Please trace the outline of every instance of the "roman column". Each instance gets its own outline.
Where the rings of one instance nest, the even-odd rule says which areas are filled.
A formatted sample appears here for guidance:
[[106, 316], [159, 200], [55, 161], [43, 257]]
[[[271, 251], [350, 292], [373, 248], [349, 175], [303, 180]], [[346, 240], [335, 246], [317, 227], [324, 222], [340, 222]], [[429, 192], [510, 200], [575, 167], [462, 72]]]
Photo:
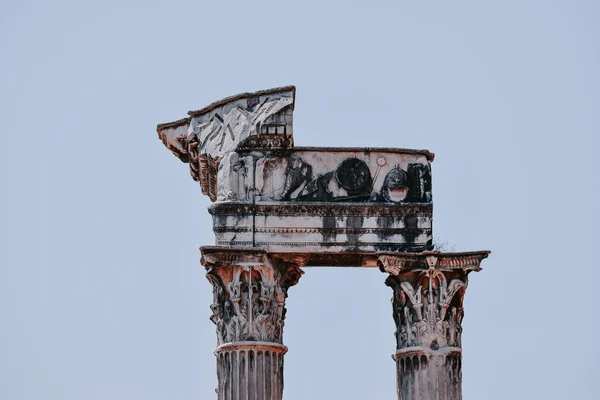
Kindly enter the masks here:
[[300, 263], [284, 261], [271, 256], [264, 250], [237, 250], [224, 248], [204, 247], [202, 251], [202, 263], [207, 269], [207, 278], [213, 286], [212, 322], [216, 325], [217, 345], [215, 353], [217, 360], [218, 400], [281, 400], [283, 393], [283, 362], [287, 347], [283, 345], [283, 329], [286, 311], [285, 302], [289, 288], [297, 283], [302, 273]]
[[462, 398], [461, 345], [462, 322], [464, 314], [463, 301], [468, 282], [468, 274], [472, 271], [480, 271], [480, 261], [488, 256], [489, 252], [446, 253], [424, 252], [402, 255], [387, 255], [379, 259], [380, 270], [389, 273], [385, 284], [393, 289], [392, 303], [394, 320], [396, 325], [396, 351], [393, 357], [396, 363], [398, 400], [458, 400]]
[[[378, 267], [389, 275], [386, 282], [394, 291], [393, 303], [397, 343], [396, 354], [398, 398], [403, 399], [425, 399], [448, 400], [461, 398], [461, 324], [463, 316], [463, 300], [469, 272], [480, 270], [480, 263], [490, 252], [442, 253], [433, 251], [432, 152], [397, 148], [331, 148], [295, 146], [293, 116], [296, 94], [296, 87], [289, 86], [230, 96], [188, 113], [187, 117], [157, 126], [158, 137], [174, 155], [189, 166], [190, 174], [211, 201], [208, 210], [212, 217], [215, 247], [202, 247], [202, 261], [213, 288], [212, 321], [216, 324], [217, 348], [218, 400], [281, 400], [283, 388], [283, 357], [287, 350], [282, 339], [287, 290], [299, 281], [303, 267], [348, 266]], [[188, 200], [165, 207], [174, 212], [193, 212], [198, 204]]]

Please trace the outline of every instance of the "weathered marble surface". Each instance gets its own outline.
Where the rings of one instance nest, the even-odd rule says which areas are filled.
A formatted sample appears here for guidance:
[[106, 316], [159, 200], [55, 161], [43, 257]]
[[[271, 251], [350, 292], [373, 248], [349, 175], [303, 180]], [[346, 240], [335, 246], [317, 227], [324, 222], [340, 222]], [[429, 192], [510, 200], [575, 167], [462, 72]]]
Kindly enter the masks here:
[[361, 148], [331, 148], [293, 147], [293, 114], [295, 90], [292, 86], [253, 93], [245, 93], [222, 100], [200, 110], [189, 113], [189, 118], [158, 126], [159, 138], [182, 161], [189, 163], [192, 176], [214, 203], [211, 208], [216, 245], [234, 248], [261, 248], [273, 251], [329, 252], [334, 251], [422, 251], [432, 248], [432, 206], [431, 163], [434, 155], [424, 150]]
[[303, 258], [291, 258], [283, 259], [261, 250], [247, 250], [237, 251], [220, 248], [203, 247], [201, 251], [203, 264], [207, 270], [207, 278], [213, 286], [213, 297], [211, 321], [215, 324], [218, 344], [215, 354], [217, 358], [218, 400], [244, 399], [249, 400], [281, 400], [283, 391], [283, 357], [287, 350], [283, 343], [283, 331], [286, 311], [285, 304], [289, 288], [297, 283], [303, 273], [300, 268], [303, 264]]
[[217, 201], [257, 202], [261, 201], [344, 202], [385, 202], [397, 204], [412, 202], [431, 203], [431, 170], [427, 154], [403, 150], [381, 149], [309, 149], [297, 148], [292, 151], [276, 154], [240, 151], [228, 153], [219, 164], [217, 178]]
[[246, 145], [246, 139], [263, 134], [286, 135], [291, 137], [293, 129], [293, 109], [295, 94], [294, 86], [289, 86], [250, 93], [243, 93], [220, 100], [199, 110], [188, 112], [189, 117], [172, 122], [159, 124], [157, 128], [160, 138], [166, 146], [172, 150], [182, 161], [187, 162], [186, 156], [189, 152], [188, 146], [193, 142], [199, 142], [191, 146], [196, 148], [199, 154], [207, 154], [214, 158], [222, 157], [228, 153]]
[[243, 93], [220, 100], [200, 110], [188, 112], [189, 117], [172, 122], [159, 124], [157, 128], [159, 138], [168, 149], [183, 162], [189, 163], [190, 173], [194, 180], [199, 181], [204, 194], [208, 195], [212, 201], [216, 200], [216, 191], [217, 173], [220, 162], [225, 156], [237, 150], [265, 150], [269, 151], [291, 149], [293, 145], [293, 110], [295, 95], [295, 87], [290, 86], [251, 93]]
[[358, 148], [294, 147], [293, 133], [294, 87], [284, 87], [252, 93], [244, 93], [218, 101], [200, 110], [188, 112], [190, 117], [157, 126], [158, 135], [166, 147], [182, 161], [189, 164], [190, 174], [213, 203], [208, 208], [212, 216], [216, 245], [201, 248], [202, 260], [213, 288], [212, 321], [216, 324], [217, 350], [218, 399], [281, 400], [283, 393], [283, 357], [287, 350], [282, 341], [288, 289], [297, 283], [305, 266], [348, 266], [377, 267], [388, 275], [385, 283], [394, 290], [392, 301], [396, 333], [397, 394], [403, 400], [423, 399], [456, 400], [461, 398], [461, 340], [464, 296], [470, 272], [480, 270], [480, 263], [490, 252], [445, 253], [433, 252], [431, 163], [435, 155], [425, 150]]
[[392, 305], [396, 331], [397, 352], [393, 355], [397, 365], [397, 386], [398, 398], [403, 400], [424, 399], [457, 400], [462, 398], [461, 388], [462, 382], [461, 362], [462, 354], [462, 322], [464, 315], [463, 301], [468, 283], [468, 273], [480, 270], [480, 262], [488, 256], [489, 251], [463, 253], [442, 253], [428, 252], [412, 255], [384, 255], [377, 261], [381, 271], [389, 274], [385, 284], [393, 289]]
[[261, 202], [255, 204], [215, 203], [209, 209], [213, 217], [213, 228], [216, 239], [216, 245], [234, 248], [256, 247], [274, 251], [330, 252], [335, 251], [424, 251], [431, 247], [432, 227], [432, 209], [430, 204], [420, 204], [400, 206], [386, 204], [380, 205], [351, 204], [315, 202], [303, 203], [292, 203], [284, 206], [275, 202]]
[[217, 375], [218, 381], [217, 400], [281, 400], [283, 396], [283, 390], [284, 382], [283, 378], [284, 356], [288, 348], [280, 344], [257, 342], [239, 342], [219, 346], [215, 352], [217, 359]]
[[219, 248], [203, 247], [202, 252], [202, 262], [207, 270], [207, 277], [213, 286], [212, 322], [217, 326], [217, 341], [219, 345], [232, 342], [251, 341], [282, 343], [285, 314], [285, 302], [289, 288], [297, 283], [303, 273], [297, 260], [284, 260], [261, 250], [252, 250], [232, 252]]

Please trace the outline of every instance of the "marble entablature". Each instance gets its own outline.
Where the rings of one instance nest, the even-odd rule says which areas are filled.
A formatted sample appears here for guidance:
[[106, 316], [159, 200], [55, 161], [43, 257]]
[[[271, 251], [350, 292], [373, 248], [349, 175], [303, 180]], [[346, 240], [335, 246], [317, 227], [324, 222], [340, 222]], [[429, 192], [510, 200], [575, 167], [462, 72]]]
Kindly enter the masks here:
[[295, 104], [295, 88], [290, 86], [234, 96], [216, 102], [201, 110], [189, 112], [189, 118], [158, 126], [159, 139], [182, 161], [189, 163], [192, 176], [214, 203], [210, 208], [217, 245], [236, 248], [258, 247], [273, 251], [337, 252], [342, 251], [424, 251], [432, 248], [432, 210], [431, 165], [433, 154], [425, 150], [373, 148], [337, 148], [293, 147], [293, 112]]

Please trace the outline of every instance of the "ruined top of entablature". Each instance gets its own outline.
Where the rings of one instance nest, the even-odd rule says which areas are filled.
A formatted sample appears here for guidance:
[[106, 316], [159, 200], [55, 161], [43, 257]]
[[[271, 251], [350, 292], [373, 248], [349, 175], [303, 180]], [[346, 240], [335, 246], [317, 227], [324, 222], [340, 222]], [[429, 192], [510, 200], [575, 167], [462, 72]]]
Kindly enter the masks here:
[[[358, 148], [324, 148], [314, 147], [294, 148], [293, 137], [293, 114], [295, 99], [295, 86], [287, 86], [250, 93], [242, 93], [219, 100], [199, 110], [187, 112], [190, 117], [157, 125], [158, 135], [166, 147], [183, 162], [189, 163], [190, 172], [194, 180], [199, 181], [203, 192], [214, 201], [232, 200], [245, 202], [251, 193], [265, 200], [289, 199], [290, 195], [283, 186], [272, 188], [270, 196], [255, 191], [264, 184], [264, 175], [277, 176], [292, 171], [292, 175], [303, 174], [306, 181], [313, 174], [317, 177], [338, 169], [334, 164], [341, 164], [345, 158], [359, 158], [362, 162], [340, 165], [362, 169], [373, 169], [372, 173], [391, 172], [388, 180], [408, 186], [409, 175], [422, 172], [409, 171], [410, 165], [425, 166], [433, 160], [434, 155], [425, 150]], [[247, 183], [240, 182], [249, 174], [259, 174], [249, 188]], [[414, 189], [410, 196], [415, 201], [428, 201], [425, 195], [415, 195]], [[338, 202], [347, 197], [342, 194], [333, 195]], [[377, 189], [374, 175], [370, 192]], [[368, 194], [365, 186], [361, 193], [363, 197]]]
[[160, 125], [157, 129], [160, 139], [178, 158], [189, 164], [192, 177], [199, 182], [202, 190], [214, 203], [208, 208], [212, 215], [216, 244], [233, 248], [257, 247], [274, 251], [302, 249], [309, 252], [330, 251], [424, 251], [432, 248], [432, 207], [431, 164], [434, 155], [428, 151], [393, 148], [350, 148], [294, 147], [292, 134], [295, 87], [289, 86], [252, 93], [245, 93], [223, 99], [197, 111], [191, 111], [188, 118]]
[[[250, 93], [242, 93], [219, 100], [201, 109], [188, 112], [189, 117], [174, 121], [157, 125], [158, 135], [168, 149], [184, 162], [189, 162], [193, 152], [209, 155], [212, 159], [221, 158], [229, 152], [248, 147], [250, 137], [254, 136], [257, 140], [265, 135], [273, 135], [289, 141], [280, 144], [276, 149], [292, 147], [293, 111], [295, 96], [295, 86], [287, 86]], [[261, 148], [260, 143], [254, 143], [257, 148]], [[264, 151], [270, 148], [264, 145]]]
[[157, 125], [158, 136], [169, 150], [182, 161], [190, 164], [190, 172], [194, 180], [200, 181], [203, 192], [215, 200], [216, 192], [216, 174], [220, 160], [226, 155], [234, 151], [278, 151], [293, 149], [293, 113], [295, 97], [295, 86], [287, 86], [250, 93], [242, 93], [219, 100], [199, 110], [187, 112], [190, 117]]

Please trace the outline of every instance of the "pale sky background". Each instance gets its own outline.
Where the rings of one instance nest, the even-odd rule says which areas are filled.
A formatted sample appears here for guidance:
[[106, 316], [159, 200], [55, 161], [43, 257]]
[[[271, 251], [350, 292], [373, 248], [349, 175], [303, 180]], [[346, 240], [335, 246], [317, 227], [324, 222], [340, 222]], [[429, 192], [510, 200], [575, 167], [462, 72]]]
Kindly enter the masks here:
[[[600, 119], [600, 1], [496, 1], [297, 2], [5, 1], [0, 4], [0, 116], [3, 128], [1, 145], [0, 400], [187, 400], [216, 398], [215, 332], [210, 320], [211, 287], [199, 262], [199, 246], [213, 243], [207, 199], [189, 175], [188, 167], [171, 155], [157, 138], [156, 124], [185, 117], [187, 112], [234, 93], [296, 84], [295, 139], [297, 145], [408, 147], [433, 151], [434, 232], [460, 250], [493, 250], [481, 273], [472, 274], [465, 301], [463, 387], [464, 399], [600, 399], [600, 266], [597, 259], [600, 192], [597, 154]], [[285, 369], [285, 399], [395, 399], [394, 332], [389, 289], [378, 269], [342, 269], [308, 269], [298, 285], [290, 289], [284, 341], [289, 348]]]

